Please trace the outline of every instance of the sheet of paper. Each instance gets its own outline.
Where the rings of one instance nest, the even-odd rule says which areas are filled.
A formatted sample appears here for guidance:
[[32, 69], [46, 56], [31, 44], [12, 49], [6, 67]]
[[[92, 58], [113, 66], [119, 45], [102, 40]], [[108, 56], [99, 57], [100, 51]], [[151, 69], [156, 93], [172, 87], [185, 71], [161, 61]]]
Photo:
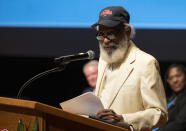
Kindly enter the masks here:
[[71, 99], [64, 102], [60, 103], [60, 105], [64, 111], [65, 111], [77, 114], [84, 115], [96, 115], [96, 114], [99, 110], [104, 109], [104, 108], [100, 100], [97, 96], [93, 95], [95, 94], [91, 92], [86, 92], [88, 93], [85, 93], [81, 95]]

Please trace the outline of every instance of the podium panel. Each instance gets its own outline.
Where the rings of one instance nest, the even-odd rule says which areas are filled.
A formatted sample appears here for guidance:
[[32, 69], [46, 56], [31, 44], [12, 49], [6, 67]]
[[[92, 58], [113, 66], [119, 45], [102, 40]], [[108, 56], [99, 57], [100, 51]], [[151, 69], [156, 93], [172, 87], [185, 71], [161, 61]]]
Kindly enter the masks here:
[[33, 101], [23, 100], [14, 99], [10, 98], [0, 97], [0, 130], [5, 129], [9, 131], [17, 131], [18, 123], [20, 127], [20, 125], [24, 125], [24, 131], [75, 131], [73, 130], [80, 131], [111, 131], [127, 131], [129, 130], [120, 127], [103, 122], [96, 120], [88, 118], [67, 112], [66, 112], [61, 109], [56, 108], [48, 105]]

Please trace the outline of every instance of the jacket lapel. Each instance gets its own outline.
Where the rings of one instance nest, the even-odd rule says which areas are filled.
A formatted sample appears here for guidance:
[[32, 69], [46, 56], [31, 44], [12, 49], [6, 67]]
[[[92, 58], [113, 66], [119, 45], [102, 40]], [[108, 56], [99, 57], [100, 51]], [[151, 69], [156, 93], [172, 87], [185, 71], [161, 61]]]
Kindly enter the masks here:
[[107, 65], [107, 63], [100, 58], [99, 60], [98, 73], [97, 83], [96, 86], [95, 95], [100, 96], [100, 92], [102, 88], [101, 85], [103, 79], [104, 73], [106, 69]]

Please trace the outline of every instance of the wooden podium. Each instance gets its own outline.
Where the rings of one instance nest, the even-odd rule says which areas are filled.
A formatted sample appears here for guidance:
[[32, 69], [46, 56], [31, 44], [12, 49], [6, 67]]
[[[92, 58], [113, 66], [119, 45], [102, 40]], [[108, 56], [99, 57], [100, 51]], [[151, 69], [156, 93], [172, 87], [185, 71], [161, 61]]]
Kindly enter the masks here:
[[129, 130], [120, 127], [109, 124], [104, 122], [81, 116], [67, 112], [66, 112], [61, 109], [53, 107], [48, 105], [33, 101], [23, 100], [13, 99], [4, 97], [0, 97], [0, 130], [5, 129], [9, 131], [17, 131], [17, 126], [20, 119], [24, 125], [24, 131], [26, 131], [26, 126], [28, 129], [28, 131], [32, 131], [34, 124], [35, 120], [37, 119], [38, 121], [39, 131], [90, 131], [127, 131]]

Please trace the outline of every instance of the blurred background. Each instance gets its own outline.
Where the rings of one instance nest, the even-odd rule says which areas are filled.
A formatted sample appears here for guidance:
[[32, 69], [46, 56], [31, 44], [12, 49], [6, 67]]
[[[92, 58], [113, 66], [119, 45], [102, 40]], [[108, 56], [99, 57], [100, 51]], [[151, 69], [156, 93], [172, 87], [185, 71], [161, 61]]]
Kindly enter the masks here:
[[[139, 48], [152, 55], [159, 61], [162, 79], [164, 79], [164, 75], [167, 68], [170, 64], [177, 63], [186, 65], [186, 19], [185, 15], [186, 11], [186, 0], [139, 0], [96, 0], [92, 1], [82, 0], [51, 0], [1, 0], [0, 3], [0, 96], [15, 98], [21, 86], [30, 78], [46, 70], [56, 67], [55, 63], [53, 61], [55, 57], [74, 54], [91, 50], [95, 51], [96, 55], [95, 59], [99, 59], [99, 48], [98, 43], [95, 37], [96, 33], [94, 30], [90, 29], [90, 26], [97, 21], [100, 10], [108, 6], [117, 5], [125, 7], [129, 11], [131, 18], [130, 23], [136, 30], [136, 36], [133, 40]], [[81, 94], [82, 90], [88, 85], [82, 71], [82, 67], [89, 60], [73, 62], [67, 65], [64, 71], [48, 75], [35, 81], [27, 88], [23, 91], [22, 96], [24, 99], [35, 100], [50, 105], [58, 107], [60, 102], [67, 100]]]

